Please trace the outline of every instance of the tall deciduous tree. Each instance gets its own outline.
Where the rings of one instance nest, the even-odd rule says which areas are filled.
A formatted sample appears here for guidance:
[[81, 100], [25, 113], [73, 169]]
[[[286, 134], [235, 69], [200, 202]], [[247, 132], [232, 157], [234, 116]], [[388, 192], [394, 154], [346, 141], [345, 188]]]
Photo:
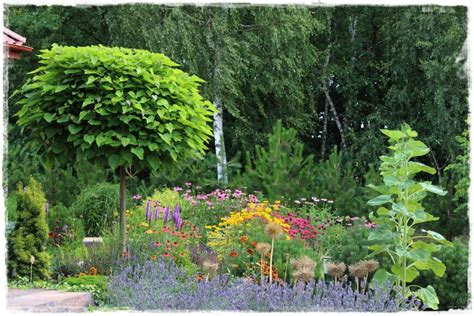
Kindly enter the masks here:
[[81, 47], [61, 47], [56, 45], [50, 50], [43, 50], [40, 56], [41, 67], [37, 68], [20, 91], [23, 97], [18, 103], [21, 107], [17, 114], [19, 126], [27, 128], [31, 131], [30, 141], [32, 146], [43, 146], [47, 155], [63, 161], [74, 161], [89, 160], [108, 165], [114, 170], [120, 168], [120, 220], [123, 244], [126, 238], [125, 212], [125, 191], [126, 169], [159, 169], [168, 162], [202, 155], [213, 130], [208, 124], [215, 109], [212, 104], [201, 97], [198, 88], [202, 80], [176, 68], [177, 64], [162, 54], [155, 54], [148, 51], [99, 46]]

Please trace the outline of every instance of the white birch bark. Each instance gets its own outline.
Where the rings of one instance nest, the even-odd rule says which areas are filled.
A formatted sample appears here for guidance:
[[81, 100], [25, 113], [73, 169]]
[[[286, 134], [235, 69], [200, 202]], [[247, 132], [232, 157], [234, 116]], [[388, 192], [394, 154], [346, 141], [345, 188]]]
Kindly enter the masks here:
[[214, 115], [213, 125], [215, 142], [215, 151], [218, 162], [217, 163], [217, 177], [218, 181], [224, 185], [227, 185], [228, 181], [227, 170], [227, 162], [224, 142], [223, 125], [223, 114], [222, 101], [218, 98], [216, 98], [214, 104], [218, 111]]

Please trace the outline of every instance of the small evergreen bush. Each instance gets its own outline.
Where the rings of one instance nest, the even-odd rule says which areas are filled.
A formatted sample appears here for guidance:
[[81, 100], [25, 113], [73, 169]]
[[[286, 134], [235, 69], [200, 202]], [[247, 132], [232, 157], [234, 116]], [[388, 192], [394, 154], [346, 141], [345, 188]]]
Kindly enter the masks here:
[[281, 199], [283, 195], [285, 198], [294, 199], [304, 196], [311, 195], [311, 191], [304, 188], [310, 188], [314, 177], [314, 163], [313, 154], [305, 157], [303, 153], [304, 145], [297, 140], [297, 131], [294, 129], [285, 129], [280, 120], [275, 125], [271, 133], [269, 134], [267, 147], [256, 146], [255, 150], [257, 156], [253, 157], [248, 151], [246, 154], [246, 162], [245, 171], [242, 176], [242, 180], [248, 188], [256, 190], [263, 190], [266, 196], [270, 199]]
[[46, 244], [48, 236], [48, 227], [46, 222], [45, 209], [46, 198], [39, 183], [31, 177], [27, 187], [23, 188], [22, 184], [18, 184], [17, 201], [17, 211], [16, 225], [8, 240], [8, 273], [10, 277], [31, 277], [35, 280], [49, 278], [50, 258], [46, 250]]
[[119, 207], [119, 186], [105, 183], [104, 183], [94, 185], [83, 190], [71, 207], [76, 216], [82, 216], [84, 227], [84, 234], [88, 237], [101, 236], [109, 227], [110, 229], [113, 219], [113, 213], [118, 211]]

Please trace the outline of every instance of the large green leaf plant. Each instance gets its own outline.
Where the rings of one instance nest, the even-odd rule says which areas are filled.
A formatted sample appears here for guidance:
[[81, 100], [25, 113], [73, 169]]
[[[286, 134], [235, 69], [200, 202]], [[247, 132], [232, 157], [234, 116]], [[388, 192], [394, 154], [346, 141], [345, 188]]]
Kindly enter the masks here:
[[392, 262], [390, 272], [380, 268], [375, 274], [372, 282], [381, 285], [389, 283], [400, 287], [402, 294], [407, 298], [414, 295], [430, 308], [437, 309], [439, 302], [434, 288], [430, 285], [424, 288], [411, 283], [415, 280], [421, 270], [431, 270], [436, 276], [441, 277], [445, 274], [446, 266], [432, 254], [440, 249], [440, 244], [451, 245], [443, 236], [433, 231], [418, 228], [419, 224], [439, 219], [424, 210], [421, 202], [428, 192], [444, 196], [447, 192], [427, 181], [419, 181], [414, 178], [420, 172], [435, 174], [435, 169], [416, 161], [412, 161], [412, 158], [423, 156], [429, 152], [429, 148], [422, 142], [415, 139], [418, 135], [407, 124], [403, 124], [400, 130], [381, 130], [389, 139], [391, 155], [380, 157], [381, 161], [380, 173], [383, 177], [384, 184], [379, 186], [369, 185], [372, 189], [381, 194], [367, 202], [371, 206], [379, 206], [375, 215], [372, 211], [369, 218], [378, 226], [369, 233], [369, 240], [377, 242], [369, 247], [373, 255], [384, 253], [388, 254]]

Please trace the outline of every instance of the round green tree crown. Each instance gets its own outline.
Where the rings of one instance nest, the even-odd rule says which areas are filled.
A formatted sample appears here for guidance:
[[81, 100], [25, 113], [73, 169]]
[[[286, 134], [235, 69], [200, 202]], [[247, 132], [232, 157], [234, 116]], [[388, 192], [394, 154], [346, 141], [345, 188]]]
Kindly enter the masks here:
[[29, 129], [33, 144], [43, 146], [48, 156], [58, 158], [62, 161], [92, 160], [108, 164], [114, 169], [119, 166], [132, 166], [137, 169], [147, 168], [156, 169], [164, 162], [203, 155], [212, 132], [210, 124], [215, 109], [212, 103], [203, 99], [199, 93], [200, 83], [205, 81], [196, 76], [191, 76], [176, 68], [177, 64], [164, 55], [138, 49], [112, 48], [101, 46], [75, 47], [63, 47], [54, 44], [50, 50], [42, 50], [39, 56], [41, 66], [30, 73], [30, 78], [19, 91], [23, 97], [18, 103], [21, 107], [17, 113], [19, 126]]

